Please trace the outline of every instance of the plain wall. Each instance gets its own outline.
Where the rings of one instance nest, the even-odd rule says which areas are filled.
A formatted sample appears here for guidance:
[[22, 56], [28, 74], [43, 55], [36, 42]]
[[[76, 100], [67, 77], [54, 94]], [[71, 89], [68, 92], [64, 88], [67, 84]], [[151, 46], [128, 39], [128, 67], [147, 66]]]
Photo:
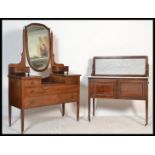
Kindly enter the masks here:
[[[153, 42], [153, 22], [150, 20], [20, 20], [16, 21], [14, 20], [10, 21], [4, 20], [3, 23], [3, 35], [2, 46], [3, 44], [2, 53], [3, 57], [2, 61], [3, 67], [3, 87], [2, 96], [3, 116], [8, 116], [8, 80], [7, 76], [8, 72], [8, 63], [16, 63], [20, 62], [21, 58], [22, 48], [22, 37], [23, 27], [33, 22], [36, 23], [41, 23], [51, 28], [54, 34], [54, 50], [55, 58], [56, 62], [60, 63], [64, 63], [70, 67], [70, 72], [73, 73], [81, 74], [81, 85], [80, 108], [80, 116], [87, 116], [88, 111], [87, 108], [87, 99], [88, 81], [87, 76], [91, 75], [92, 59], [95, 56], [108, 56], [131, 55], [147, 55], [149, 58], [150, 71], [149, 84], [149, 103], [150, 117], [152, 117], [152, 64]], [[145, 106], [144, 101], [127, 100], [102, 100], [96, 100], [97, 104], [96, 116], [97, 115], [144, 115], [145, 110]], [[72, 110], [74, 106], [73, 104], [67, 104], [68, 112]], [[13, 115], [19, 114], [19, 110], [13, 110]], [[31, 74], [37, 74], [32, 69], [31, 70]]]

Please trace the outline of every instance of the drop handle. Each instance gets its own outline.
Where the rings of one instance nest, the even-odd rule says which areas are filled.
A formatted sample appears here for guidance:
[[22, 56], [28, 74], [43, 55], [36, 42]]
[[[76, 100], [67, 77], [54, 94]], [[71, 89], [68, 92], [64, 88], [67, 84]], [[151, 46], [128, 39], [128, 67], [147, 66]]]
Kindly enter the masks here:
[[74, 95], [72, 93], [71, 98], [74, 99]]
[[98, 96], [102, 96], [106, 94], [103, 93], [101, 94], [95, 94]]
[[31, 100], [30, 103], [33, 104], [36, 102], [33, 100]]
[[29, 92], [33, 94], [34, 92], [34, 90], [32, 90]]
[[31, 81], [31, 85], [34, 85], [34, 81]]
[[117, 89], [115, 90], [119, 92], [122, 90], [119, 88]]
[[44, 92], [46, 91], [42, 90], [42, 94], [46, 93]]
[[42, 93], [46, 93], [46, 90], [48, 89], [42, 89]]

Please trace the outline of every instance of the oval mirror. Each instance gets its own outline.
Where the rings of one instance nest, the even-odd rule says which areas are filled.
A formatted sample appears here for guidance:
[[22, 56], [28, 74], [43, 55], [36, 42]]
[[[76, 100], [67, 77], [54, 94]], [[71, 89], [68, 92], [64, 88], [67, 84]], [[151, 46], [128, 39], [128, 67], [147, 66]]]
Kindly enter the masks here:
[[33, 69], [37, 71], [41, 71], [45, 70], [48, 66], [50, 58], [50, 32], [49, 27], [48, 29], [45, 25], [39, 24], [31, 24], [27, 26], [26, 26], [25, 30], [26, 34], [26, 48], [28, 61], [30, 65]]

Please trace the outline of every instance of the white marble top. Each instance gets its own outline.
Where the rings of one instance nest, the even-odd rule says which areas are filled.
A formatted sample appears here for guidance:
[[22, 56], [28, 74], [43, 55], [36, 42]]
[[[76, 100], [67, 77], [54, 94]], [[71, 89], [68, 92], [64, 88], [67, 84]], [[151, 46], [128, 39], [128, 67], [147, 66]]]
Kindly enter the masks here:
[[122, 76], [86, 76], [89, 78], [135, 78], [148, 79], [150, 77], [136, 77], [138, 76], [134, 77], [128, 77], [124, 76], [126, 77]]

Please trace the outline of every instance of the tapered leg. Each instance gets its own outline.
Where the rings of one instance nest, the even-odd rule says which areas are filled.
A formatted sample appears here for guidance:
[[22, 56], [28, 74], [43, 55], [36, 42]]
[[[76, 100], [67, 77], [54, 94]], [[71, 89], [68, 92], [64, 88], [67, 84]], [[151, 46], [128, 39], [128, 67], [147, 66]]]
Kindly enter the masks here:
[[24, 109], [21, 109], [21, 133], [25, 132], [24, 131]]
[[62, 116], [66, 115], [65, 114], [65, 103], [63, 103], [62, 106]]
[[77, 102], [77, 121], [79, 121], [79, 110], [80, 106], [79, 103], [79, 99]]
[[90, 97], [88, 97], [88, 119], [90, 122]]
[[93, 116], [95, 116], [95, 98], [93, 98]]
[[12, 107], [9, 103], [9, 126], [11, 126], [11, 122], [12, 112]]
[[145, 102], [145, 122], [146, 120], [145, 127], [148, 123], [148, 98]]

